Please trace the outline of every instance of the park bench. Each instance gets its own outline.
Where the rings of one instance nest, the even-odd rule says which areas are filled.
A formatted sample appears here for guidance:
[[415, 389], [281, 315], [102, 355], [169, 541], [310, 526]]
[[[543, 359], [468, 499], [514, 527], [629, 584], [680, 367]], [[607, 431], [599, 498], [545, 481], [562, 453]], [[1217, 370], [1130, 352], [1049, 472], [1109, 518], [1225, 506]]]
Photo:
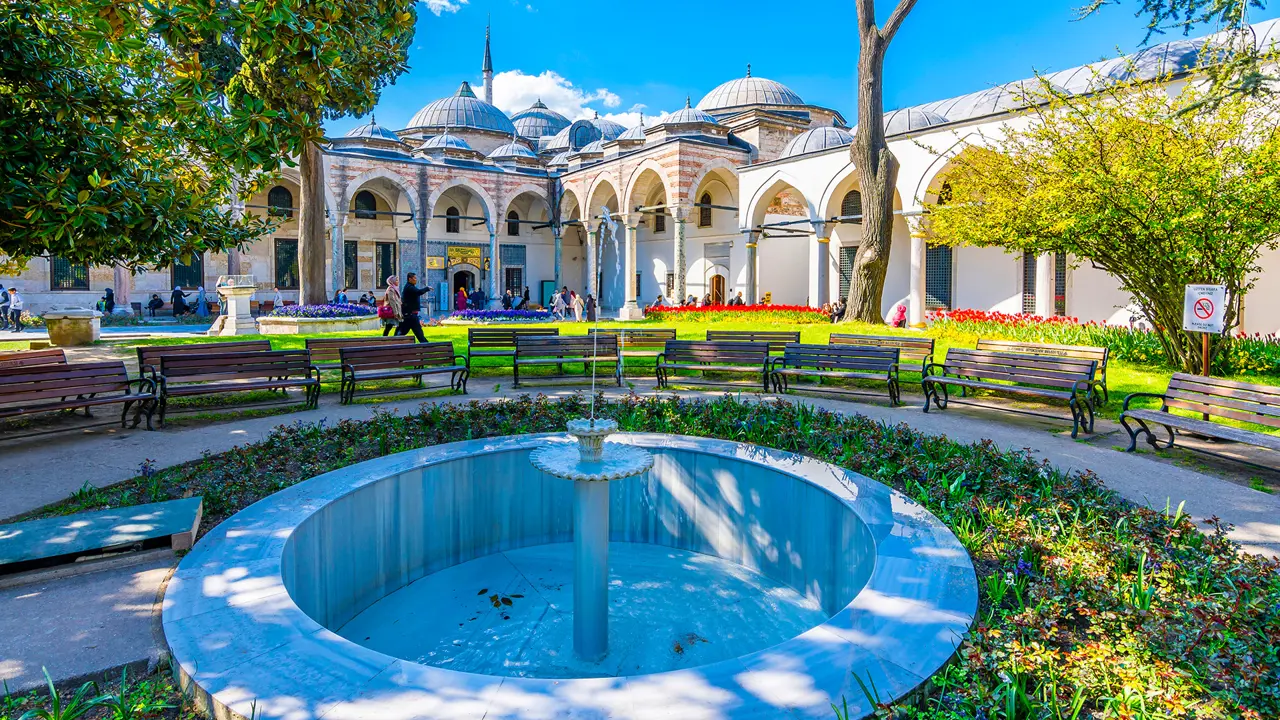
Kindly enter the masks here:
[[559, 328], [514, 328], [474, 327], [468, 329], [468, 360], [484, 357], [492, 357], [505, 359], [514, 357], [516, 337], [559, 336]]
[[345, 405], [353, 400], [358, 383], [367, 381], [415, 379], [417, 388], [423, 388], [423, 376], [442, 374], [449, 374], [451, 390], [466, 392], [466, 384], [469, 374], [469, 360], [464, 356], [455, 354], [452, 341], [402, 344], [376, 343], [340, 348], [341, 379], [340, 386], [340, 399]]
[[65, 365], [67, 362], [64, 349], [59, 348], [50, 349], [21, 351], [0, 353], [0, 371], [6, 371], [11, 369], [36, 365]]
[[619, 350], [623, 357], [655, 357], [663, 351], [666, 341], [677, 339], [676, 330], [668, 328], [606, 328], [602, 329], [590, 328], [588, 332], [588, 337], [595, 335], [603, 336], [610, 335], [617, 337]]
[[165, 356], [206, 356], [220, 354], [267, 351], [272, 349], [269, 338], [256, 340], [219, 342], [178, 345], [165, 345], [141, 346], [137, 347], [138, 364], [140, 373], [149, 367], [156, 371], [159, 370], [161, 358]]
[[[930, 337], [892, 336], [876, 336], [834, 333], [829, 336], [829, 345], [851, 345], [900, 349], [899, 360], [903, 368], [915, 372], [922, 372], [925, 367], [933, 361], [935, 340]], [[906, 368], [909, 362], [913, 367]]]
[[320, 390], [320, 373], [310, 361], [310, 353], [305, 350], [275, 350], [206, 355], [161, 355], [160, 360], [159, 380], [160, 390], [160, 422], [163, 427], [169, 398], [175, 398], [259, 390], [278, 391], [286, 395], [289, 388], [304, 388], [306, 406], [315, 408]]
[[922, 384], [925, 395], [924, 411], [928, 413], [930, 400], [938, 409], [945, 409], [951, 400], [948, 389], [952, 386], [960, 387], [963, 392], [973, 388], [1041, 398], [1067, 401], [1073, 417], [1072, 438], [1077, 437], [1079, 429], [1093, 432], [1094, 420], [1093, 415], [1096, 361], [1070, 358], [1052, 358], [1043, 356], [950, 348], [943, 363], [931, 363], [924, 368]]
[[92, 417], [90, 408], [113, 404], [122, 404], [121, 423], [124, 427], [130, 408], [135, 410], [133, 427], [137, 427], [144, 413], [150, 430], [157, 399], [157, 384], [154, 372], [131, 380], [122, 361], [35, 365], [12, 368], [0, 374], [0, 419], [69, 410], [83, 410], [86, 417]]
[[329, 338], [309, 338], [305, 340], [305, 347], [311, 354], [312, 363], [321, 371], [342, 371], [341, 351], [345, 349], [356, 348], [412, 344], [416, 341], [410, 336], [381, 335]]
[[768, 343], [770, 353], [781, 353], [786, 345], [800, 342], [800, 331], [752, 331], [730, 330], [706, 330], [706, 342], [729, 342]]
[[783, 356], [772, 361], [770, 375], [775, 393], [787, 392], [790, 388], [789, 378], [809, 377], [818, 379], [818, 384], [803, 386], [807, 390], [823, 390], [831, 392], [848, 392], [840, 388], [820, 384], [823, 378], [846, 380], [873, 380], [886, 382], [891, 406], [900, 403], [900, 390], [898, 374], [899, 349], [851, 345], [845, 346], [803, 344], [788, 344], [784, 349]]
[[[1173, 447], [1175, 429], [1211, 438], [1241, 443], [1280, 451], [1280, 437], [1247, 429], [1229, 426], [1203, 418], [1207, 416], [1280, 428], [1280, 388], [1276, 387], [1180, 373], [1174, 373], [1164, 394], [1136, 393], [1126, 396], [1119, 420], [1130, 436], [1128, 451], [1135, 451], [1139, 433], [1145, 433], [1149, 444], [1156, 448], [1160, 446], [1149, 424], [1162, 425], [1169, 436], [1164, 448]], [[1132, 401], [1139, 398], [1154, 398], [1162, 401], [1158, 409], [1130, 408]], [[1201, 413], [1201, 417], [1191, 417], [1170, 413], [1171, 408]]]
[[1106, 374], [1109, 351], [1107, 347], [1082, 346], [988, 339], [977, 340], [976, 349], [995, 352], [1004, 352], [1041, 355], [1048, 357], [1060, 357], [1093, 360], [1097, 362], [1097, 367], [1095, 379], [1101, 392], [1101, 402], [1106, 403], [1109, 399]]
[[[593, 367], [603, 363], [613, 363], [612, 378], [616, 385], [621, 385], [621, 370], [622, 360], [618, 351], [618, 337], [609, 335], [594, 336], [548, 336], [520, 335], [515, 337], [515, 346], [513, 360], [514, 386], [521, 385], [520, 371], [522, 367], [556, 365], [559, 369], [556, 376], [537, 376], [538, 380], [559, 379], [591, 380]], [[565, 373], [562, 366], [567, 363], [583, 363], [583, 375], [579, 376]]]
[[741, 374], [758, 374], [763, 391], [769, 391], [770, 347], [768, 342], [722, 341], [686, 341], [674, 340], [666, 343], [663, 353], [657, 357], [656, 370], [659, 389], [669, 385], [671, 371], [688, 370], [701, 371], [705, 377], [706, 372]]

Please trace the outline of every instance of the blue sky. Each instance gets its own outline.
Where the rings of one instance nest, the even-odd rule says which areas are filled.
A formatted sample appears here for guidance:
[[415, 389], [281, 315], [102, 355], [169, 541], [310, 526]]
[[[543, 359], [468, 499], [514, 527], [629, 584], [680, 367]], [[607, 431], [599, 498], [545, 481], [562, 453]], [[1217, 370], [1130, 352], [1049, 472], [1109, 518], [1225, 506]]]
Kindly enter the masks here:
[[[754, 74], [787, 84], [808, 103], [835, 108], [854, 123], [857, 45], [851, 0], [802, 0], [785, 3], [750, 0], [709, 0], [663, 4], [623, 1], [595, 4], [522, 0], [428, 0], [422, 3], [408, 72], [384, 90], [375, 112], [380, 124], [398, 129], [424, 104], [454, 92], [463, 79], [479, 87], [486, 16], [492, 15], [496, 104], [509, 112], [527, 107], [536, 97], [571, 117], [587, 117], [595, 111], [632, 127], [642, 111], [648, 118], [682, 106], [688, 95], [694, 102], [721, 82], [743, 76], [748, 62]], [[1123, 0], [1082, 21], [1074, 13], [1085, 0], [920, 0], [890, 48], [886, 63], [885, 107], [893, 109], [958, 95], [1044, 72], [1064, 69], [1141, 48], [1146, 22], [1134, 16], [1136, 0]], [[329, 134], [342, 134], [362, 120], [344, 118], [327, 123]], [[1253, 22], [1280, 17], [1280, 2], [1250, 16]], [[890, 0], [876, 0], [883, 13], [889, 12]]]

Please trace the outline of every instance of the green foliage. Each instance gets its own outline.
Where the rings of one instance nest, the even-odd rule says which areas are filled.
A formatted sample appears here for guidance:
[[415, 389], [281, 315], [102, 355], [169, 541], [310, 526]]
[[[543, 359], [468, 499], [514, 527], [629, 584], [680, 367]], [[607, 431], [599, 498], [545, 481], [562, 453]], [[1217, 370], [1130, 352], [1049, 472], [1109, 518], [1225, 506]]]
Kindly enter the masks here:
[[[1234, 96], [1198, 113], [1177, 112], [1204, 99], [1206, 90], [1189, 84], [1174, 97], [1159, 83], [1119, 84], [1092, 96], [1074, 97], [1045, 90], [1044, 102], [1026, 125], [960, 153], [947, 177], [949, 197], [929, 206], [931, 231], [936, 242], [996, 246], [1031, 252], [1061, 252], [1113, 274], [1154, 325], [1163, 354], [1171, 364], [1192, 371], [1200, 370], [1199, 338], [1181, 331], [1184, 285], [1192, 283], [1224, 284], [1227, 288], [1227, 330], [1236, 326], [1238, 301], [1257, 281], [1260, 253], [1280, 245], [1280, 136], [1276, 131], [1280, 102], [1272, 96]], [[1213, 344], [1215, 356], [1228, 344], [1220, 339]]]
[[[741, 402], [728, 397], [713, 401], [633, 396], [614, 402], [597, 401], [597, 410], [628, 431], [675, 433], [752, 443], [806, 455], [862, 473], [904, 492], [956, 531], [973, 558], [979, 581], [980, 615], [953, 662], [930, 680], [923, 698], [877, 709], [882, 716], [920, 719], [1193, 717], [1262, 719], [1280, 715], [1280, 562], [1243, 554], [1215, 521], [1202, 532], [1184, 513], [1134, 506], [1116, 496], [1089, 473], [1064, 473], [1036, 460], [1030, 452], [1004, 452], [990, 442], [968, 445], [867, 419], [784, 402]], [[426, 405], [411, 415], [380, 414], [356, 421], [300, 423], [279, 427], [266, 439], [102, 491], [104, 504], [123, 506], [160, 476], [170, 497], [190, 492], [205, 497], [206, 529], [265, 496], [312, 476], [374, 457], [457, 440], [562, 430], [566, 421], [585, 412], [585, 397], [523, 397], [503, 402]]]
[[251, 102], [233, 110], [223, 106], [201, 73], [200, 61], [156, 40], [156, 16], [145, 4], [94, 0], [13, 0], [0, 6], [0, 133], [5, 152], [0, 160], [0, 259], [9, 271], [22, 266], [28, 258], [48, 254], [96, 264], [163, 265], [194, 251], [216, 251], [254, 240], [267, 226], [255, 219], [233, 219], [225, 206], [235, 175], [250, 176], [258, 166], [276, 167], [283, 152], [273, 135], [249, 133], [250, 128], [270, 126], [274, 116]]
[[70, 698], [63, 697], [57, 690], [46, 668], [42, 668], [49, 691], [48, 706], [30, 709], [22, 715], [20, 720], [77, 720], [94, 708], [94, 700], [89, 696], [98, 691], [95, 683], [85, 683], [72, 694]]

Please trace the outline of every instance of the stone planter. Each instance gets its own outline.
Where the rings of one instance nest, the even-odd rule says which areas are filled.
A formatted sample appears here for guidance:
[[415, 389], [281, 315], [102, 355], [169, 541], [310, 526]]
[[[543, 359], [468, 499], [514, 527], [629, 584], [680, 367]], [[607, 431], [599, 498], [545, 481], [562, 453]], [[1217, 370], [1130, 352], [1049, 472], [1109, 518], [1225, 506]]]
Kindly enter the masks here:
[[88, 308], [70, 308], [72, 309], [53, 310], [43, 313], [42, 317], [53, 346], [78, 346], [91, 344], [100, 338], [102, 313]]
[[347, 318], [304, 318], [282, 317], [262, 317], [257, 320], [259, 332], [266, 335], [302, 334], [347, 333], [376, 330], [381, 327], [381, 322], [375, 315]]

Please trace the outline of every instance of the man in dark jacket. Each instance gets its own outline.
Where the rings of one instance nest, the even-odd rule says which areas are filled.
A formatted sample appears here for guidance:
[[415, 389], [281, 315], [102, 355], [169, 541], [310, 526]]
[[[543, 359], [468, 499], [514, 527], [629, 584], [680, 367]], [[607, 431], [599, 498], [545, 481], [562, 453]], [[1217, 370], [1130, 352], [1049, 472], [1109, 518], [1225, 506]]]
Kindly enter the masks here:
[[417, 277], [415, 273], [409, 273], [406, 278], [406, 284], [401, 292], [403, 319], [396, 328], [395, 335], [400, 336], [407, 335], [411, 330], [418, 342], [423, 344], [426, 340], [420, 323], [421, 298], [429, 292], [425, 287], [420, 289], [416, 284]]

